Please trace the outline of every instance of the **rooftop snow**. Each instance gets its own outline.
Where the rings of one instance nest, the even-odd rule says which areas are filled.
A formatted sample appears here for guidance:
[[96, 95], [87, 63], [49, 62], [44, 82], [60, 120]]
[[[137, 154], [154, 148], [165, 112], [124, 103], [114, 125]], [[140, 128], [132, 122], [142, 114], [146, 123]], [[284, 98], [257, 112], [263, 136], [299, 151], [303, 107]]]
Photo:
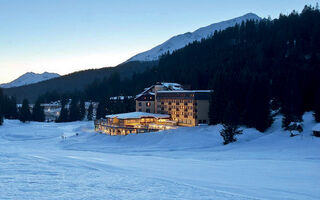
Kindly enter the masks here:
[[132, 112], [128, 113], [124, 113], [118, 114], [107, 115], [106, 118], [110, 118], [127, 119], [131, 119], [135, 118], [136, 119], [144, 117], [148, 117], [161, 118], [168, 118], [171, 116], [164, 114], [147, 113], [145, 112]]
[[147, 88], [145, 88], [143, 92], [137, 95], [136, 95], [135, 99], [136, 99], [149, 92], [149, 94], [154, 95], [154, 93], [149, 91], [151, 90], [151, 89], [157, 85], [161, 85], [165, 87], [169, 90], [177, 91], [177, 90], [179, 91], [184, 89], [182, 88], [181, 84], [175, 83], [163, 82], [159, 82], [161, 83], [158, 83]]

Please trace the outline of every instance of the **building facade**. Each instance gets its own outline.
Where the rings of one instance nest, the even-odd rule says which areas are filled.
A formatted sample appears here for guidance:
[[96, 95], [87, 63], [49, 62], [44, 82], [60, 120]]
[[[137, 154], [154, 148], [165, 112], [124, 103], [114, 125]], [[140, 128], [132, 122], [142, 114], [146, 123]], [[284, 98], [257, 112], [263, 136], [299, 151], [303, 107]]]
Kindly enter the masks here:
[[153, 132], [161, 130], [173, 129], [176, 128], [177, 123], [175, 121], [171, 121], [169, 115], [165, 114], [146, 113], [142, 112], [132, 112], [130, 113], [126, 113], [111, 115], [106, 115], [105, 119], [95, 120], [95, 131], [106, 134], [111, 135], [127, 135], [133, 133], [140, 133]]
[[95, 120], [95, 130], [98, 132], [110, 135], [125, 135], [133, 133], [144, 133], [177, 128], [177, 126], [188, 126], [190, 127], [209, 123], [209, 110], [210, 90], [184, 90], [179, 83], [158, 83], [148, 88], [147, 88], [135, 98], [136, 104], [136, 112], [111, 115], [107, 115], [105, 119]]
[[148, 92], [148, 93], [143, 94], [135, 99], [136, 101], [136, 111], [139, 112], [155, 113], [155, 97], [154, 93], [152, 93]]
[[143, 92], [137, 95], [135, 99], [136, 103], [136, 111], [139, 112], [156, 113], [156, 107], [155, 100], [156, 102], [155, 94], [159, 91], [178, 91], [183, 90], [182, 86], [180, 84], [176, 83], [157, 83], [157, 84], [150, 86], [152, 87], [145, 88]]
[[211, 90], [183, 90], [181, 91], [158, 91], [156, 94], [156, 112], [163, 114], [169, 114], [172, 120], [177, 122], [179, 126], [196, 126], [200, 124], [209, 124], [209, 102]]

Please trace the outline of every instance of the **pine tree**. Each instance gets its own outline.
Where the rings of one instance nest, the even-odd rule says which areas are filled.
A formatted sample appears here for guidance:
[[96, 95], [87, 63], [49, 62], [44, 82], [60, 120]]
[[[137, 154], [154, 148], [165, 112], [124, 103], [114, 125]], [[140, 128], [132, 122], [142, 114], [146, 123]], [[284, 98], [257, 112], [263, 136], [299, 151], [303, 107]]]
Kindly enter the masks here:
[[319, 123], [320, 121], [320, 88], [317, 93], [314, 107], [314, 115], [313, 113], [315, 120], [315, 121]]
[[105, 100], [100, 100], [96, 111], [96, 119], [100, 119], [105, 117], [106, 113], [106, 107]]
[[6, 109], [4, 114], [5, 118], [10, 119], [18, 119], [18, 112], [16, 98], [12, 97], [10, 98], [6, 97], [7, 101], [6, 105], [7, 109]]
[[29, 103], [27, 99], [24, 99], [22, 105], [21, 110], [20, 108], [19, 120], [24, 123], [28, 121], [31, 121], [32, 120], [32, 116], [30, 110]]
[[0, 127], [3, 123], [3, 115], [1, 109], [0, 112]]
[[40, 99], [38, 99], [35, 104], [33, 108], [32, 117], [34, 121], [42, 122], [46, 121], [45, 120], [44, 108], [41, 106]]
[[242, 130], [239, 130], [238, 125], [240, 116], [234, 103], [232, 101], [230, 102], [229, 102], [226, 110], [223, 124], [223, 128], [220, 132], [220, 135], [223, 137], [224, 141], [224, 145], [231, 143], [236, 141], [236, 138], [233, 137], [238, 134], [242, 134]]
[[68, 120], [69, 112], [67, 108], [65, 107], [66, 105], [65, 106], [65, 101], [61, 101], [61, 107], [60, 114], [57, 120], [55, 121], [59, 123], [62, 122], [67, 122]]
[[92, 119], [93, 121], [93, 105], [91, 102], [88, 109], [87, 118], [87, 120], [91, 121]]
[[1, 87], [0, 90], [0, 125], [4, 124], [3, 123], [3, 119], [4, 111], [3, 113], [4, 109], [4, 98]]
[[226, 106], [226, 102], [228, 98], [226, 97], [225, 84], [228, 81], [225, 81], [224, 76], [224, 74], [220, 73], [215, 76], [215, 81], [216, 83], [210, 97], [209, 116], [211, 126], [222, 122], [224, 117], [224, 113]]
[[85, 118], [86, 110], [85, 105], [85, 101], [83, 100], [81, 100], [80, 103], [79, 107], [80, 105], [80, 120], [83, 120]]
[[71, 102], [69, 114], [69, 121], [76, 121], [81, 120], [81, 114], [80, 109], [78, 104], [78, 100], [75, 98], [73, 98]]
[[303, 109], [302, 108], [302, 101], [300, 84], [297, 83], [297, 78], [290, 78], [290, 79], [287, 84], [288, 84], [285, 97], [284, 96], [285, 100], [283, 103], [282, 108], [283, 117], [284, 115], [282, 122], [282, 126], [286, 131], [291, 123], [292, 122], [302, 122]]
[[247, 95], [244, 122], [248, 127], [253, 127], [262, 132], [264, 132], [271, 125], [273, 120], [272, 119], [270, 109], [270, 101], [268, 91], [266, 84], [261, 81], [255, 81], [253, 82], [252, 82], [249, 90]]

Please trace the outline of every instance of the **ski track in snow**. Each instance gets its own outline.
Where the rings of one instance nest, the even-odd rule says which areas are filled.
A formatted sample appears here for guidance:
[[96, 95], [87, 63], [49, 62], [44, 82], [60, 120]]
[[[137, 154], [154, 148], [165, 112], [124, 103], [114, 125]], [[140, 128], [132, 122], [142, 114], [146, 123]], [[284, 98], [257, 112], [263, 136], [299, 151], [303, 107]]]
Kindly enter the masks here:
[[222, 126], [206, 126], [190, 128], [182, 128], [162, 132], [123, 136], [110, 136], [94, 133], [92, 122], [56, 123], [38, 123], [34, 122], [23, 124], [17, 121], [6, 120], [4, 125], [0, 127], [0, 199], [108, 199], [112, 200], [125, 199], [152, 199], [231, 200], [300, 199], [313, 200], [320, 199], [320, 192], [318, 188], [320, 184], [320, 158], [319, 154], [320, 138], [310, 137], [311, 129], [314, 124], [311, 113], [305, 113], [304, 118], [304, 131], [301, 136], [290, 138], [288, 133], [281, 130], [281, 117], [277, 118], [272, 127], [265, 133], [260, 133], [254, 129], [244, 129], [244, 134], [239, 136], [236, 143], [224, 146], [219, 131]]

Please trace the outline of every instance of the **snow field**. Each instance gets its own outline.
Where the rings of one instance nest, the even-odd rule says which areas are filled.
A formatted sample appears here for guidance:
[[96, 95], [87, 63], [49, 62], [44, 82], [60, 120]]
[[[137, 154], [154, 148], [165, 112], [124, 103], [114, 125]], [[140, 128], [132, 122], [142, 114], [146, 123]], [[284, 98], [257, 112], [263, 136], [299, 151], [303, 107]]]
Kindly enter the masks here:
[[320, 177], [319, 173], [320, 163], [320, 138], [311, 137], [311, 130], [314, 124], [311, 113], [305, 113], [304, 118], [304, 131], [301, 136], [289, 137], [289, 133], [281, 130], [281, 117], [277, 118], [271, 128], [264, 133], [260, 133], [254, 129], [244, 128], [244, 133], [238, 136], [238, 142], [226, 146], [222, 145], [222, 139], [219, 133], [221, 126], [204, 126], [189, 128], [182, 128], [154, 133], [136, 134], [125, 136], [108, 136], [93, 132], [93, 122], [53, 123], [40, 123], [32, 122], [24, 125], [18, 121], [6, 120], [4, 125], [0, 127], [0, 199], [149, 199], [211, 199], [282, 199], [320, 199]]

